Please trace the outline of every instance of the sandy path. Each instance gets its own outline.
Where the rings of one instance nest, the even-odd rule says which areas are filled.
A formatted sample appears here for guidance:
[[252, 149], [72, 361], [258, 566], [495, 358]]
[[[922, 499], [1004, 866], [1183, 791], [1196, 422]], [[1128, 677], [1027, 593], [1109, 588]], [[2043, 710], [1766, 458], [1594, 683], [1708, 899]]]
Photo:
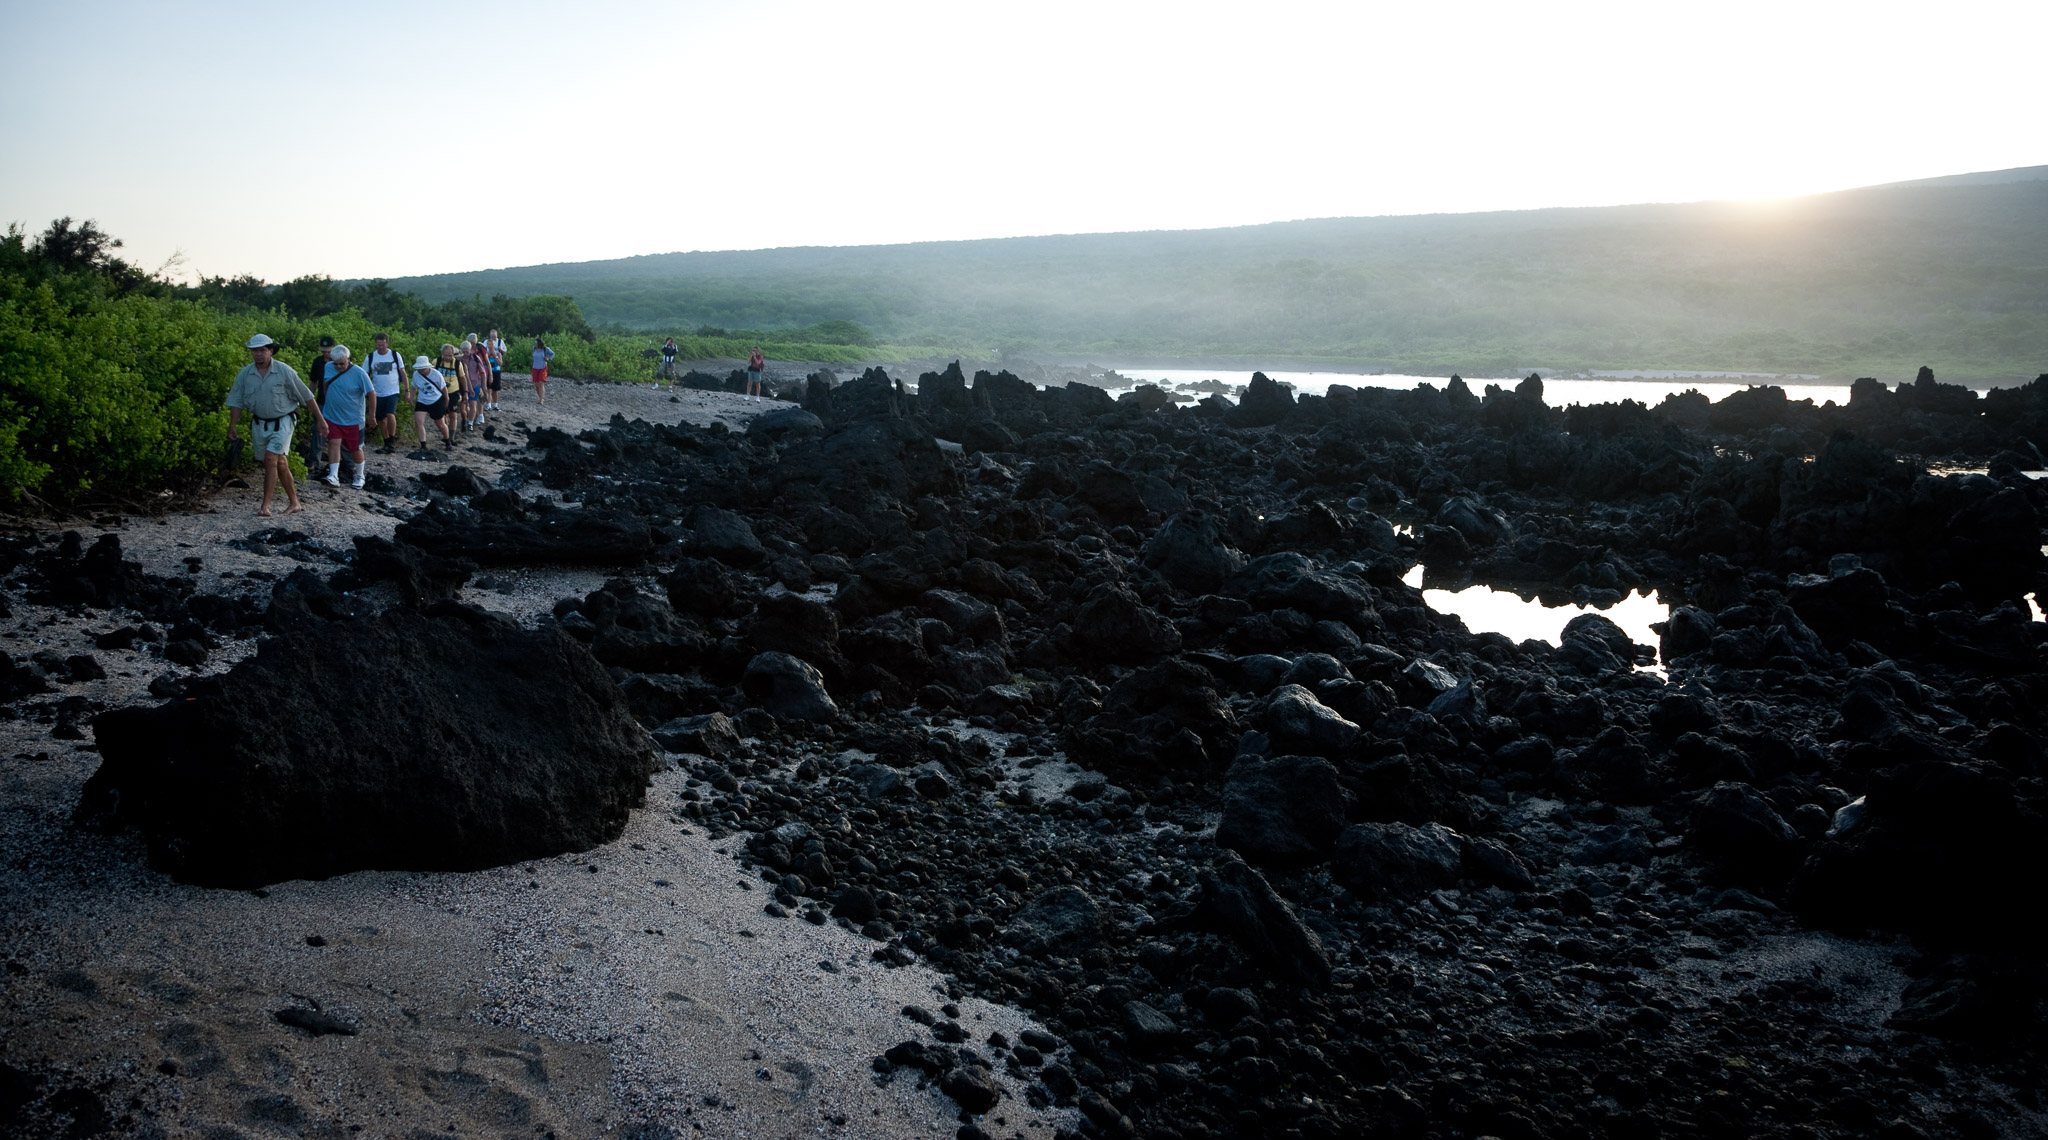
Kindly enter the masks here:
[[[51, 705], [71, 695], [114, 706], [146, 699], [145, 684], [168, 666], [139, 652], [93, 650], [91, 637], [130, 618], [18, 604], [0, 627], [0, 645], [20, 659], [39, 649], [96, 654], [110, 676], [19, 703], [25, 717], [0, 724], [0, 1060], [46, 1079], [45, 1090], [73, 1085], [170, 1136], [288, 1135], [301, 1136], [951, 1136], [958, 1126], [951, 1101], [903, 1076], [879, 1087], [867, 1062], [890, 1045], [926, 1032], [899, 1014], [904, 1004], [944, 1005], [943, 979], [921, 966], [887, 970], [868, 959], [874, 944], [846, 930], [763, 914], [766, 893], [727, 856], [737, 838], [714, 842], [674, 814], [684, 773], [663, 770], [622, 837], [593, 852], [467, 874], [368, 873], [278, 885], [261, 895], [181, 886], [148, 869], [137, 842], [80, 832], [67, 824], [80, 787], [98, 764], [87, 743], [51, 739]], [[298, 516], [256, 519], [257, 488], [225, 489], [200, 511], [117, 525], [127, 556], [161, 576], [193, 571], [203, 591], [262, 590], [305, 558], [323, 573], [356, 534], [387, 534], [419, 500], [315, 485]], [[727, 394], [555, 381], [545, 409], [508, 376], [505, 411], [491, 421], [580, 430], [623, 416], [742, 425], [762, 408]], [[465, 590], [463, 600], [529, 618], [565, 594], [600, 584], [601, 571], [525, 571], [502, 575], [503, 588]], [[372, 455], [368, 470], [400, 481], [459, 462], [494, 480], [523, 435], [492, 443], [471, 432], [463, 449], [428, 461]], [[1019, 1082], [1004, 1077], [1010, 1095], [983, 1124], [996, 1135], [1046, 1137], [1063, 1117], [1028, 1110]], [[315, 1036], [275, 1022], [273, 1010], [315, 1004], [361, 1027], [357, 1036]], [[976, 1041], [1027, 1025], [1018, 1012], [963, 999], [959, 1019]], [[307, 541], [270, 553], [224, 545], [269, 525], [304, 532]], [[241, 641], [216, 652], [203, 671], [221, 671], [254, 647]], [[109, 527], [79, 527], [88, 541]]]

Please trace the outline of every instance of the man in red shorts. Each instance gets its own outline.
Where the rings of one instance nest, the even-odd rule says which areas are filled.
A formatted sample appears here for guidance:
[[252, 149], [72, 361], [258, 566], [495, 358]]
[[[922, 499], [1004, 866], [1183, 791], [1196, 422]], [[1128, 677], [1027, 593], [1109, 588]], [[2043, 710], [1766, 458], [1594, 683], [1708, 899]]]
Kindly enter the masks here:
[[330, 351], [331, 369], [334, 374], [327, 387], [322, 407], [327, 439], [328, 472], [324, 480], [329, 486], [340, 487], [339, 473], [341, 453], [345, 450], [356, 467], [352, 487], [361, 488], [365, 483], [363, 435], [375, 396], [373, 383], [363, 369], [351, 363], [349, 349], [344, 345], [337, 345]]

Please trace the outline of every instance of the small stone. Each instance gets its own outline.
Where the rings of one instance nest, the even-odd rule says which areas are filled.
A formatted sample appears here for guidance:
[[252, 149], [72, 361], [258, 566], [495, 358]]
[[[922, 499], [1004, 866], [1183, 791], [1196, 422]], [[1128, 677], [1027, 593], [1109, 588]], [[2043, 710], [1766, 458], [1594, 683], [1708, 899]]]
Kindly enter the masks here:
[[1001, 1094], [1000, 1086], [991, 1072], [978, 1066], [969, 1065], [949, 1069], [940, 1080], [940, 1090], [970, 1113], [979, 1114], [985, 1113], [997, 1103]]

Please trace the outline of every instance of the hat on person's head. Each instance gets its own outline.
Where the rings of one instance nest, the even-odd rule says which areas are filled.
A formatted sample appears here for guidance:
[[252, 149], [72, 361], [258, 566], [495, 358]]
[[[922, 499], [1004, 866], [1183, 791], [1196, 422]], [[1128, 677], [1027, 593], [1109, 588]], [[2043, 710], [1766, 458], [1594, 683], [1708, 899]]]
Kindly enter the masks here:
[[323, 335], [320, 339], [319, 343], [322, 348], [330, 348], [336, 345], [336, 341], [334, 337], [330, 335]]
[[257, 348], [272, 347], [275, 343], [270, 337], [259, 332], [247, 340], [245, 347], [252, 350]]
[[428, 369], [432, 367], [432, 363], [427, 355], [417, 355], [412, 368], [419, 369]]
[[338, 363], [348, 361], [351, 355], [350, 350], [347, 346], [337, 344], [331, 349], [329, 354], [331, 359]]

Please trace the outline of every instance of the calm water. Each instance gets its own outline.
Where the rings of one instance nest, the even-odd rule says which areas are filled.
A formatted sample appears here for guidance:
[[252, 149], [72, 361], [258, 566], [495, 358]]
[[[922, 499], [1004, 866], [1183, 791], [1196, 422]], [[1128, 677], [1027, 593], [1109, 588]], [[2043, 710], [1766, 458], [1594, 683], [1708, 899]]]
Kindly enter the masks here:
[[[1648, 379], [1545, 379], [1545, 403], [1555, 407], [1632, 399], [1654, 407], [1668, 395], [1696, 389], [1715, 402], [1757, 383], [1773, 382], [1762, 378], [1753, 381], [1680, 378]], [[1410, 389], [1425, 383], [1442, 390], [1448, 383], [1448, 376], [1421, 376], [1397, 374], [1364, 375], [1330, 372], [1266, 372], [1276, 382], [1292, 385], [1298, 394], [1325, 394], [1332, 385]], [[1215, 381], [1234, 386], [1248, 384], [1251, 373], [1193, 369], [1118, 369], [1118, 374], [1142, 383], [1154, 383], [1171, 391], [1179, 385]], [[1785, 383], [1788, 398], [1847, 404], [1850, 389], [1848, 385]], [[1486, 384], [1497, 384], [1512, 391], [1518, 380], [1466, 380], [1473, 393], [1483, 395]]]
[[[1457, 590], [1423, 588], [1423, 602], [1435, 612], [1459, 617], [1473, 633], [1497, 632], [1515, 641], [1536, 640], [1558, 645], [1565, 624], [1584, 613], [1597, 612], [1617, 624], [1635, 643], [1657, 646], [1660, 638], [1649, 626], [1667, 619], [1670, 608], [1650, 592], [1633, 592], [1608, 608], [1571, 604], [1553, 606], [1479, 583]], [[1412, 586], [1422, 586], [1424, 568], [1418, 564], [1403, 579]]]

